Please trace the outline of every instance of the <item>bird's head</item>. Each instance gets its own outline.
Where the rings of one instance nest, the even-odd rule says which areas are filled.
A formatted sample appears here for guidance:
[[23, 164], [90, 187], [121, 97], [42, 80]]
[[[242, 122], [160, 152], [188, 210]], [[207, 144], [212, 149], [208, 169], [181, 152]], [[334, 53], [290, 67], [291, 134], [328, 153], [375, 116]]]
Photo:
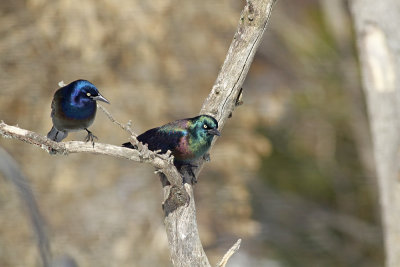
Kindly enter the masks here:
[[214, 135], [220, 136], [220, 132], [218, 130], [218, 123], [216, 119], [211, 116], [207, 115], [201, 115], [191, 119], [189, 127], [189, 129], [192, 133], [201, 138], [211, 141]]
[[109, 101], [100, 94], [98, 90], [93, 84], [86, 80], [77, 80], [68, 85], [73, 87], [73, 95], [75, 95], [76, 99], [79, 99], [79, 103], [80, 102], [101, 101], [109, 104]]

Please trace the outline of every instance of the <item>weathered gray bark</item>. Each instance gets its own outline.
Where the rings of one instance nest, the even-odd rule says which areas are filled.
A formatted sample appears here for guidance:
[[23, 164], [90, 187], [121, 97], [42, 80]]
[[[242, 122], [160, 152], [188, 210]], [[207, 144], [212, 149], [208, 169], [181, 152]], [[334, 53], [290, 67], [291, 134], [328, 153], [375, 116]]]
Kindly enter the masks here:
[[[165, 224], [169, 245], [171, 257], [174, 266], [185, 266], [189, 267], [200, 266], [210, 266], [209, 262], [201, 243], [197, 227], [195, 205], [193, 191], [191, 184], [182, 184], [182, 178], [173, 165], [169, 154], [161, 155], [148, 150], [146, 146], [139, 144], [130, 128], [118, 122], [103, 108], [99, 106], [113, 122], [117, 124], [132, 135], [132, 141], [138, 145], [138, 151], [107, 144], [96, 143], [94, 147], [90, 144], [77, 141], [57, 143], [33, 132], [0, 122], [0, 135], [21, 140], [40, 147], [49, 152], [63, 154], [84, 152], [88, 153], [108, 155], [151, 164], [162, 174], [164, 191], [164, 200], [163, 207], [165, 214]], [[200, 113], [209, 114], [217, 118], [220, 131], [231, 116], [234, 109], [240, 102], [242, 91], [241, 87], [243, 83], [267, 25], [275, 0], [247, 0], [241, 15], [238, 27], [224, 63], [211, 92], [204, 103]], [[218, 265], [224, 267], [230, 256], [238, 249], [240, 244], [240, 239], [228, 252]], [[199, 167], [196, 171], [196, 175], [200, 172], [203, 160], [198, 163]]]
[[400, 186], [399, 171], [400, 163], [399, 159], [400, 137], [400, 33], [399, 29], [400, 21], [400, 0], [353, 0], [351, 4], [352, 12], [355, 24], [363, 80], [363, 84], [367, 99], [367, 103], [374, 147], [374, 153], [377, 172], [385, 244], [386, 258], [386, 266], [393, 267], [400, 267]]
[[[277, 0], [256, 0], [252, 1], [248, 0], [241, 14], [238, 27], [225, 60], [211, 92], [203, 104], [200, 114], [209, 114], [215, 117], [219, 123], [219, 129], [221, 130], [237, 105], [242, 92], [241, 87], [244, 81], [261, 40], [271, 14], [273, 5]], [[190, 201], [188, 205], [179, 207], [175, 212], [171, 213], [165, 217], [165, 224], [168, 230], [167, 233], [171, 254], [171, 258], [175, 266], [210, 266], [201, 244], [197, 229], [195, 213], [195, 209], [192, 186], [187, 184], [186, 189], [190, 197]], [[201, 161], [197, 170], [196, 175], [200, 172], [203, 162]]]

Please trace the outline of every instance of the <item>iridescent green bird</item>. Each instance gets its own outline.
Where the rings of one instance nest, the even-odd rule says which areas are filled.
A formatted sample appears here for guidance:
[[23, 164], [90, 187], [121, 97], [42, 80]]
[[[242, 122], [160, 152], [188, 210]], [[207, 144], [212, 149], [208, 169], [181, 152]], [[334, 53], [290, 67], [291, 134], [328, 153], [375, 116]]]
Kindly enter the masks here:
[[[138, 141], [148, 145], [149, 149], [154, 151], [161, 150], [161, 153], [166, 153], [169, 149], [174, 157], [174, 164], [180, 171], [183, 166], [194, 167], [193, 163], [199, 158], [204, 156], [208, 150], [215, 135], [220, 136], [220, 132], [218, 130], [218, 123], [216, 119], [208, 115], [201, 115], [192, 118], [188, 118], [174, 121], [159, 127], [148, 130], [137, 137]], [[129, 142], [122, 144], [122, 146], [135, 149], [137, 148]]]

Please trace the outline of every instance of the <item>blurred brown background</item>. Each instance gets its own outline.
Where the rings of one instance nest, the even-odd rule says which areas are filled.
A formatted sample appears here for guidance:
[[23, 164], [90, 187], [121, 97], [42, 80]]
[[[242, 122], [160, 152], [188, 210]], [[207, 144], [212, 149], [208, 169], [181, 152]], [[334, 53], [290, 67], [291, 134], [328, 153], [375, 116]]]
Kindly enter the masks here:
[[[353, 32], [346, 1], [316, 0], [278, 1], [269, 26], [244, 86], [244, 104], [237, 109], [211, 153], [212, 161], [206, 165], [195, 188], [200, 236], [213, 265], [239, 237], [243, 239], [241, 250], [230, 260], [229, 266], [383, 266], [382, 245], [374, 172], [363, 97], [360, 86]], [[0, 1], [0, 120], [46, 135], [51, 126], [50, 103], [59, 81], [67, 83], [82, 77], [94, 83], [112, 104], [106, 108], [121, 122], [132, 120], [134, 130], [139, 133], [172, 120], [196, 115], [212, 86], [234, 33], [244, 1], [232, 0], [177, 1], [45, 0]], [[51, 156], [38, 148], [13, 140], [0, 138], [0, 145], [12, 154], [28, 177], [46, 221], [53, 252], [56, 257], [70, 255], [81, 266], [170, 266], [169, 256], [161, 209], [162, 193], [160, 182], [149, 166], [103, 156], [89, 155]], [[39, 266], [40, 262], [33, 234], [24, 208], [11, 184], [0, 178], [0, 266]], [[119, 144], [128, 140], [128, 135], [113, 125], [100, 110], [91, 129], [101, 142]], [[85, 132], [71, 133], [67, 140], [83, 140]]]

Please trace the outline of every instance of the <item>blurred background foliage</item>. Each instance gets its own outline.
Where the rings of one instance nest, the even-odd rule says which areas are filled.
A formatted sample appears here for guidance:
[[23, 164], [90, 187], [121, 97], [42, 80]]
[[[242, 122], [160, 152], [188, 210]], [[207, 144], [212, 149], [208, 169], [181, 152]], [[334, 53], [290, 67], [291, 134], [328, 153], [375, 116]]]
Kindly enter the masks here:
[[[236, 110], [211, 153], [212, 161], [206, 165], [195, 188], [200, 235], [211, 262], [215, 263], [239, 237], [243, 238], [241, 249], [231, 260], [230, 266], [383, 266], [382, 240], [374, 170], [366, 115], [360, 83], [351, 21], [346, 1], [316, 0], [296, 1], [278, 1], [267, 32], [244, 85], [244, 104]], [[196, 115], [213, 84], [233, 36], [244, 1], [232, 0], [177, 1], [169, 0], [142, 1], [80, 0], [17, 0], [0, 2], [0, 120], [44, 134], [51, 128], [50, 103], [59, 81], [67, 83], [79, 78], [91, 80], [110, 101], [109, 111], [121, 122], [132, 120], [135, 131], [139, 133], [149, 128], [177, 119]], [[81, 266], [169, 266], [169, 254], [163, 223], [161, 186], [151, 167], [113, 158], [84, 154], [63, 156], [51, 156], [36, 148], [14, 140], [0, 139], [0, 145], [9, 151], [18, 162], [29, 179], [45, 218], [54, 256], [59, 258], [72, 257]], [[25, 209], [21, 204], [14, 189], [5, 179], [0, 179], [0, 266], [39, 266], [38, 254]], [[99, 111], [91, 130], [104, 142], [118, 145], [127, 140], [128, 135], [115, 126]], [[85, 133], [71, 133], [67, 140], [83, 140]]]

